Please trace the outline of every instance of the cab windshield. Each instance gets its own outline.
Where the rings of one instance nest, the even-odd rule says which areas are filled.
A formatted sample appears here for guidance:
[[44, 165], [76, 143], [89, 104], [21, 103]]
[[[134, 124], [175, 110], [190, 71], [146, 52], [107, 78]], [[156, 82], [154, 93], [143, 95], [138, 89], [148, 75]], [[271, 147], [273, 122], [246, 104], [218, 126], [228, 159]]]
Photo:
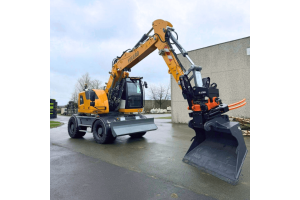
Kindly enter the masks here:
[[143, 101], [142, 90], [140, 82], [140, 80], [132, 80], [129, 82], [128, 80], [127, 85], [127, 93], [128, 97], [127, 99], [126, 108], [142, 108], [143, 106]]
[[141, 94], [141, 90], [139, 82], [128, 82], [127, 87], [128, 85], [128, 96], [140, 96]]

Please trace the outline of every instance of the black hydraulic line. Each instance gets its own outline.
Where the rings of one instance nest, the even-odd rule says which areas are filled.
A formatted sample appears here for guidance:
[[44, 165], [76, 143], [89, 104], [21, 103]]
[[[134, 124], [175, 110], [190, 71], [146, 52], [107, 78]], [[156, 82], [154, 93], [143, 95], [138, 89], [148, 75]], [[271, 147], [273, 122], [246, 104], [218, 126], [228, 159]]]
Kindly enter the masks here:
[[[166, 43], [166, 41], [163, 41], [157, 33], [156, 33], [152, 36], [157, 35], [161, 42]], [[177, 41], [178, 39], [178, 34], [174, 31], [172, 32], [175, 32], [177, 36]], [[173, 44], [175, 43], [170, 43]]]
[[153, 30], [153, 26], [148, 32], [146, 35], [149, 36], [150, 32]]
[[148, 40], [148, 35], [144, 34], [142, 37], [133, 48], [133, 49], [138, 47], [140, 44], [141, 43], [143, 43], [147, 38]]
[[126, 81], [126, 78], [123, 78], [121, 81], [120, 85], [121, 87], [120, 86], [119, 91], [118, 98], [121, 98], [122, 92], [123, 94], [124, 85]]
[[162, 40], [158, 34], [156, 33], [152, 36], [157, 35], [161, 42], [166, 43], [166, 41], [162, 41]]
[[114, 64], [119, 60], [116, 58], [114, 58], [112, 62], [112, 66], [113, 68]]
[[122, 57], [127, 51], [132, 51], [132, 49], [128, 49], [124, 51], [123, 51], [122, 55], [119, 57], [117, 56], [118, 59]]
[[108, 99], [110, 99], [113, 85], [114, 85], [116, 77], [116, 76], [117, 75], [113, 76], [113, 80], [110, 88], [109, 91]]
[[119, 57], [118, 55], [117, 57], [113, 59], [112, 63], [112, 67], [119, 59], [120, 58], [128, 51], [132, 51], [132, 49], [128, 49], [124, 51], [123, 51], [122, 55]]

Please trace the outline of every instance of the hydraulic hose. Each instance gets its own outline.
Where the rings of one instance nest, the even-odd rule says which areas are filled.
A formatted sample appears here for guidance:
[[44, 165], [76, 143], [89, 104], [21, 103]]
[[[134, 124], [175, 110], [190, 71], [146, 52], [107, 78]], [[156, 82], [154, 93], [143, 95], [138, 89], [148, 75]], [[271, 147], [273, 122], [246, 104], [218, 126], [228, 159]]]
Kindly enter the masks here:
[[246, 102], [243, 103], [237, 106], [233, 107], [229, 107], [229, 110], [233, 110], [241, 107], [247, 104], [246, 103]]
[[239, 104], [245, 101], [246, 99], [244, 97], [244, 99], [238, 102], [228, 105], [228, 107], [231, 107]]

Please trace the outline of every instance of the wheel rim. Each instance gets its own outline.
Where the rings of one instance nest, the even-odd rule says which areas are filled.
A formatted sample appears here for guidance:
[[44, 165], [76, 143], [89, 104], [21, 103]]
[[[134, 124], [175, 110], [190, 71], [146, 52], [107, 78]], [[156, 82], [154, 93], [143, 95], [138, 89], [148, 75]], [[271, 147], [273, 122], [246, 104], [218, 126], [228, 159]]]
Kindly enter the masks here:
[[103, 130], [100, 126], [97, 131], [97, 135], [100, 137], [104, 136], [103, 135]]

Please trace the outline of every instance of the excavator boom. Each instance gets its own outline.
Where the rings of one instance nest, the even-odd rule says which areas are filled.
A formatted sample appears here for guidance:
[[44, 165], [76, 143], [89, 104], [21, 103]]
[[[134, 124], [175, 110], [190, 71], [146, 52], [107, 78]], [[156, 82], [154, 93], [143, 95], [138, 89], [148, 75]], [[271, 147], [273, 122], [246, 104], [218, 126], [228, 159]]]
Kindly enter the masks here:
[[[116, 86], [118, 81], [122, 78], [128, 77], [128, 71], [138, 63], [150, 54], [155, 50], [158, 49], [160, 54], [163, 58], [167, 65], [169, 69], [169, 73], [173, 75], [173, 76], [178, 83], [179, 77], [184, 74], [184, 69], [181, 64], [179, 60], [174, 52], [171, 47], [172, 47], [169, 41], [165, 41], [165, 32], [167, 27], [173, 27], [172, 23], [162, 20], [157, 20], [153, 22], [152, 27], [148, 33], [143, 35], [143, 36], [135, 46], [131, 49], [125, 50], [121, 56], [114, 59], [112, 69], [110, 73], [110, 77], [105, 90], [106, 93], [109, 94], [111, 89]], [[154, 33], [151, 37], [149, 35], [153, 29]], [[121, 72], [125, 71], [125, 73]]]

